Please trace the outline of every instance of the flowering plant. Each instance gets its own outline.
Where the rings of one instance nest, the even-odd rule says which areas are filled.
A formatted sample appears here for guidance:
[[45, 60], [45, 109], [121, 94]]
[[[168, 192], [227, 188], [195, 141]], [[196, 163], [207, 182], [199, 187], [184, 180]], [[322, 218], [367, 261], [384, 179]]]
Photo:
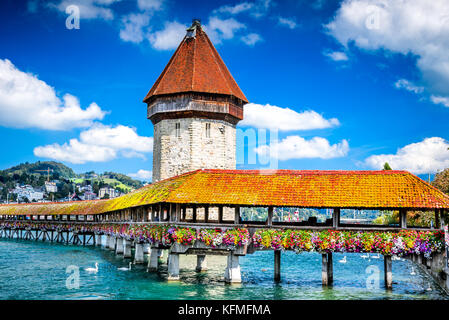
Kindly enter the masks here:
[[433, 252], [441, 252], [444, 247], [444, 232], [440, 230], [425, 231], [403, 230], [395, 232], [353, 231], [347, 231], [325, 230], [320, 231], [280, 229], [260, 229], [254, 233], [252, 240], [255, 247], [286, 250], [289, 249], [297, 252], [306, 251], [315, 251], [324, 253], [329, 252], [368, 252], [380, 253], [386, 255], [393, 255], [402, 256], [413, 253], [422, 254], [429, 258]]

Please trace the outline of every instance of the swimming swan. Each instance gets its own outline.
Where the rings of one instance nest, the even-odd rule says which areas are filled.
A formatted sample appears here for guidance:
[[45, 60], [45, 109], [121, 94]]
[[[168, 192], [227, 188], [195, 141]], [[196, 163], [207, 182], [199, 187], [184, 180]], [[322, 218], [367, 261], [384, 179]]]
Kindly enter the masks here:
[[92, 272], [97, 273], [98, 271], [98, 264], [96, 261], [95, 266], [95, 268], [85, 268], [85, 271], [90, 272]]
[[346, 257], [345, 255], [344, 258], [340, 260], [339, 259], [339, 263], [346, 263], [347, 262]]
[[130, 271], [131, 269], [132, 262], [129, 262], [129, 266], [127, 267], [121, 267], [116, 270], [125, 271]]

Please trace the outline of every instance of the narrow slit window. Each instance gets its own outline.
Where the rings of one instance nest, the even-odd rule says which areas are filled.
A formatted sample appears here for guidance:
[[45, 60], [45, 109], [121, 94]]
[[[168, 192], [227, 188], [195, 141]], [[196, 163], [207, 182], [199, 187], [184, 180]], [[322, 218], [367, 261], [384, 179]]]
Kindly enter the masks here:
[[206, 123], [206, 137], [209, 138], [210, 138], [210, 133], [211, 125], [210, 123]]
[[180, 137], [180, 123], [176, 123], [175, 125], [176, 137]]

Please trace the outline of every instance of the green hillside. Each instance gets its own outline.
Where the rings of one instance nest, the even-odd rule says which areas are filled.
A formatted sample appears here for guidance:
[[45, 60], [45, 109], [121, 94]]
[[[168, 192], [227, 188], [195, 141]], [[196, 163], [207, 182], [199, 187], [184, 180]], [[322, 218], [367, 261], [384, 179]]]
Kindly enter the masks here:
[[52, 161], [38, 161], [34, 163], [22, 163], [18, 165], [2, 171], [2, 173], [10, 175], [23, 175], [24, 173], [27, 175], [34, 175], [47, 177], [47, 171], [50, 167], [50, 177], [53, 177], [55, 179], [70, 179], [76, 177], [75, 173], [72, 169], [61, 163]]

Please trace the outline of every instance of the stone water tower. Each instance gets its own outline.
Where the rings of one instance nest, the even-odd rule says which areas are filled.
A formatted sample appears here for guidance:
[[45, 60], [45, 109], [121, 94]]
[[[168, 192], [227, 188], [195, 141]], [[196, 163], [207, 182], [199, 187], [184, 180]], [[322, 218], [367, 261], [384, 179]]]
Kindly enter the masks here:
[[154, 125], [153, 170], [153, 183], [158, 181], [190, 171], [198, 169], [236, 169], [236, 124], [243, 119], [243, 105], [249, 102], [235, 81], [210, 40], [202, 28], [199, 20], [194, 20], [186, 35], [147, 95], [144, 100], [147, 105], [147, 115]]

